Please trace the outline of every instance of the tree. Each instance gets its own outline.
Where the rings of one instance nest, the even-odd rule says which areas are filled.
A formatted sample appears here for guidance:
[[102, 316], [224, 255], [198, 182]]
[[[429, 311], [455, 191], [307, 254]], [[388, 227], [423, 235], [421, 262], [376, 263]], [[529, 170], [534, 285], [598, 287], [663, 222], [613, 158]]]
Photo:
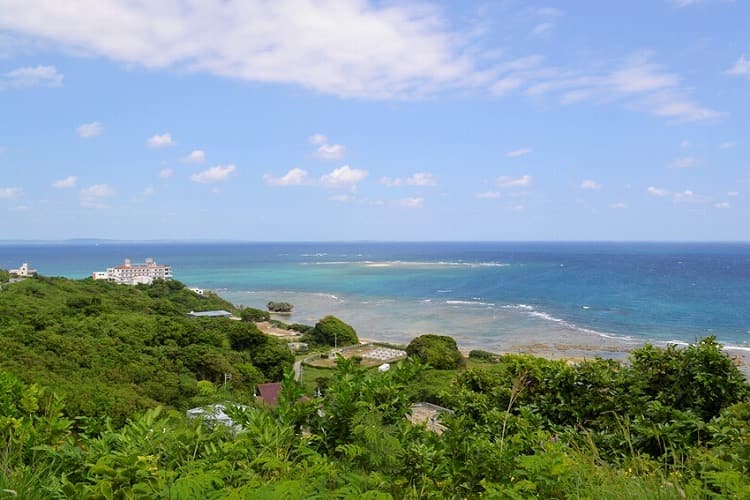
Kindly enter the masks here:
[[241, 310], [240, 316], [242, 321], [247, 322], [255, 322], [270, 321], [270, 315], [268, 311], [263, 311], [263, 310], [250, 307], [246, 307]]
[[322, 318], [308, 335], [312, 341], [319, 344], [341, 346], [355, 344], [359, 342], [356, 332], [351, 326], [334, 316], [328, 316]]
[[266, 343], [268, 339], [253, 323], [248, 323], [234, 322], [228, 332], [228, 336], [230, 345], [234, 350], [239, 351], [249, 350], [262, 345]]
[[452, 337], [432, 334], [427, 334], [414, 338], [407, 347], [407, 354], [410, 356], [416, 356], [424, 363], [428, 364], [434, 368], [441, 369], [454, 369], [464, 364], [464, 360], [459, 350], [455, 341]]

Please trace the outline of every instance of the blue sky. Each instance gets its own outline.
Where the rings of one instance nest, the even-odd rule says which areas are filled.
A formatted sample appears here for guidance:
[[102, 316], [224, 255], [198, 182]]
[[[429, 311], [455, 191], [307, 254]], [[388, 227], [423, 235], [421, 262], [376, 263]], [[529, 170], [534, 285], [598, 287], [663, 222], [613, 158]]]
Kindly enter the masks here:
[[750, 2], [725, 0], [400, 2], [326, 0], [129, 2], [124, 0], [36, 1], [0, 0], [0, 240], [85, 238], [144, 239], [319, 240], [750, 240]]

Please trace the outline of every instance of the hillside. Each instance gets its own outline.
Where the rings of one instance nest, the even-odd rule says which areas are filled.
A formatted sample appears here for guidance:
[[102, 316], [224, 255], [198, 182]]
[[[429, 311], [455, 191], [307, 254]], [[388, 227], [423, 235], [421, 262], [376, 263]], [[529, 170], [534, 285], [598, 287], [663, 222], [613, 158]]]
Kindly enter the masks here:
[[[205, 380], [217, 385], [224, 383], [224, 374], [229, 374], [231, 379], [226, 390], [237, 400], [249, 399], [255, 382], [280, 379], [283, 367], [292, 363], [286, 347], [261, 334], [253, 324], [222, 318], [190, 319], [185, 314], [190, 311], [222, 309], [236, 313], [234, 306], [213, 294], [197, 295], [176, 281], [156, 281], [152, 285], [131, 287], [101, 281], [38, 277], [5, 286], [0, 293], [0, 368], [14, 374], [24, 381], [51, 387], [66, 400], [70, 415], [107, 416], [120, 421], [140, 410], [161, 405], [185, 409], [199, 394], [197, 382]], [[252, 339], [239, 350], [232, 349], [229, 342], [230, 335], [241, 335]]]

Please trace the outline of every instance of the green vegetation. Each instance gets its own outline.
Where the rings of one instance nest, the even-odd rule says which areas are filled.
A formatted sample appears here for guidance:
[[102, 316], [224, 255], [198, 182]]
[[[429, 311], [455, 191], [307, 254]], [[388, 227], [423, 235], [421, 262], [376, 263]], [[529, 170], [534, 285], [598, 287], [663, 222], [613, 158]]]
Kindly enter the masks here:
[[359, 342], [355, 329], [335, 316], [326, 316], [319, 321], [312, 330], [308, 332], [304, 340], [315, 344], [333, 346], [343, 346], [355, 344]]
[[[243, 401], [251, 401], [254, 382], [280, 379], [283, 370], [294, 362], [285, 344], [259, 333], [253, 324], [222, 318], [187, 318], [186, 313], [192, 310], [224, 309], [234, 311], [232, 305], [212, 294], [201, 296], [194, 294], [177, 281], [156, 281], [152, 285], [124, 286], [101, 281], [37, 277], [6, 286], [0, 295], [0, 368], [13, 373], [26, 383], [51, 386], [66, 400], [66, 416], [108, 417], [119, 424], [138, 411], [160, 405], [183, 409], [200, 400], [198, 382], [204, 379], [222, 388], [222, 394]], [[230, 382], [224, 387], [225, 373]]]
[[289, 303], [285, 302], [279, 302], [269, 301], [267, 305], [268, 311], [276, 313], [291, 313], [293, 309], [293, 305]]
[[3, 269], [0, 269], [0, 283], [6, 283], [10, 280], [10, 275], [8, 271]]
[[[0, 498], [344, 498], [359, 496], [365, 499], [408, 498], [750, 498], [750, 386], [712, 337], [686, 348], [646, 346], [633, 352], [628, 365], [600, 358], [575, 364], [520, 355], [488, 356], [476, 353], [466, 368], [430, 369], [416, 356], [397, 363], [386, 374], [361, 366], [356, 359], [339, 359], [334, 370], [307, 370], [301, 386], [292, 380], [291, 355], [284, 345], [260, 333], [253, 323], [220, 318], [188, 319], [187, 310], [234, 309], [216, 296], [198, 297], [176, 282], [158, 282], [149, 286], [127, 287], [103, 282], [34, 278], [5, 287], [0, 298]], [[220, 403], [247, 403], [247, 409], [228, 409], [239, 430], [185, 418], [185, 407]], [[450, 408], [454, 414], [442, 416], [443, 432], [439, 435], [407, 420], [412, 402], [428, 401]], [[253, 383], [278, 377], [285, 371], [279, 408], [255, 407], [250, 392]], [[441, 352], [455, 364], [455, 342], [445, 337], [425, 336], [414, 347], [432, 357]], [[312, 396], [316, 387], [324, 388], [322, 397]]]
[[240, 317], [242, 321], [249, 322], [261, 322], [270, 320], [270, 312], [250, 307], [243, 307], [240, 312]]
[[427, 334], [414, 338], [407, 347], [406, 351], [408, 356], [416, 356], [423, 362], [437, 369], [454, 369], [462, 365], [464, 361], [455, 341], [452, 337], [431, 334]]
[[[328, 381], [323, 397], [305, 400], [289, 371], [285, 377], [279, 407], [229, 411], [241, 432], [188, 420], [180, 413], [154, 409], [134, 415], [123, 425], [93, 426], [91, 419], [70, 420], [66, 403], [41, 386], [22, 383], [17, 377], [0, 371], [0, 488], [24, 498], [346, 498], [356, 496], [369, 499], [410, 498], [747, 498], [750, 493], [750, 390], [712, 338], [685, 349], [657, 349], [648, 346], [634, 353], [631, 367], [600, 359], [574, 365], [519, 355], [506, 355], [496, 362], [456, 371], [428, 370], [415, 359], [405, 360], [383, 374], [341, 358]], [[440, 436], [406, 420], [416, 394], [439, 381], [452, 380], [441, 398], [456, 414], [443, 417], [444, 430]], [[693, 402], [656, 381], [684, 382]], [[216, 390], [208, 382], [200, 387], [207, 398]], [[707, 381], [723, 384], [717, 394]]]

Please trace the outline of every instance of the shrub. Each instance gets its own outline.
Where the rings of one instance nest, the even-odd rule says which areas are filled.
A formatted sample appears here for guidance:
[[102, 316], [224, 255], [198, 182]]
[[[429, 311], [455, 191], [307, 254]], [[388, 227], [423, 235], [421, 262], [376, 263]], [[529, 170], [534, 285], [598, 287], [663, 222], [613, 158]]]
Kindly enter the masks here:
[[463, 365], [464, 361], [455, 341], [452, 337], [432, 334], [428, 334], [414, 338], [408, 346], [406, 351], [409, 356], [416, 356], [423, 362], [437, 369], [454, 369]]
[[344, 346], [358, 343], [359, 339], [354, 328], [334, 316], [326, 316], [319, 321], [308, 335], [311, 341], [318, 344]]
[[469, 352], [468, 358], [478, 361], [492, 363], [497, 363], [501, 360], [501, 355], [482, 350], [473, 350]]
[[270, 315], [268, 311], [263, 311], [263, 310], [250, 307], [246, 307], [241, 310], [240, 316], [242, 321], [249, 322], [255, 322], [270, 321]]

